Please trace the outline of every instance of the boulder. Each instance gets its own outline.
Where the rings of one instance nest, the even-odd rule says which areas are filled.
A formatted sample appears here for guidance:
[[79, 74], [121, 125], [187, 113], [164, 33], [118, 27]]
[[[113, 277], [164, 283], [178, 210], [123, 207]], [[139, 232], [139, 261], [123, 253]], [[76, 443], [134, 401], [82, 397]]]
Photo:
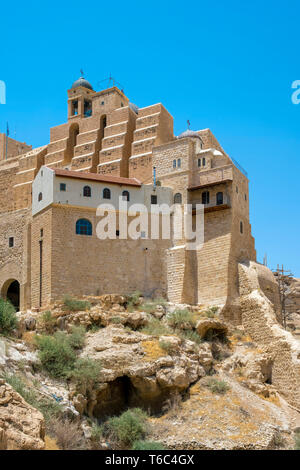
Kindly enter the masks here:
[[45, 446], [44, 437], [45, 439], [45, 427], [44, 418], [41, 413], [26, 402], [13, 388], [2, 380], [0, 380], [0, 449], [11, 450], [43, 450]]

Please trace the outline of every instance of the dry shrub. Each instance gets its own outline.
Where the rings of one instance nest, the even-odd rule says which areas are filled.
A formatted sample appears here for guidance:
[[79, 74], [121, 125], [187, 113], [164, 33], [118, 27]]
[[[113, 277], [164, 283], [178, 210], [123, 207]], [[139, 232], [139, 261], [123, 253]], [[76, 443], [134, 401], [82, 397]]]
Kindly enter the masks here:
[[61, 450], [77, 450], [86, 448], [86, 444], [84, 436], [78, 422], [65, 418], [53, 418], [49, 424], [49, 431], [54, 438], [57, 444]]
[[162, 408], [163, 413], [168, 413], [168, 414], [170, 418], [175, 417], [177, 416], [182, 404], [182, 398], [179, 392], [176, 392], [170, 396], [164, 403], [162, 407]]

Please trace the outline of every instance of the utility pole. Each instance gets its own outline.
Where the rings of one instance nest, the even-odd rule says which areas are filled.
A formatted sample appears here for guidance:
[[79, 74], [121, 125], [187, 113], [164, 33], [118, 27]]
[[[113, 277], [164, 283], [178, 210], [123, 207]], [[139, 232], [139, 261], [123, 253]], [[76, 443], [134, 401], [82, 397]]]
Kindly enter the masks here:
[[285, 270], [283, 264], [280, 269], [279, 265], [278, 263], [277, 268], [274, 272], [276, 275], [278, 283], [280, 300], [282, 313], [282, 317], [283, 325], [286, 330], [287, 326], [287, 321], [289, 318], [290, 312], [287, 311], [286, 304], [286, 300], [292, 292], [293, 291], [289, 290], [288, 285], [289, 281], [293, 278], [293, 275], [290, 270]]

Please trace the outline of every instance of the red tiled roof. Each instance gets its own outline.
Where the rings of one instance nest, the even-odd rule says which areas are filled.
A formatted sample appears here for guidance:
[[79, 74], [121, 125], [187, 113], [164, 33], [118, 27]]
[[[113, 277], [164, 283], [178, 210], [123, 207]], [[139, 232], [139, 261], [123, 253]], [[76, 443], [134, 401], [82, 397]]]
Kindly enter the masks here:
[[130, 186], [135, 186], [139, 187], [143, 184], [135, 178], [129, 178], [113, 176], [107, 176], [99, 174], [93, 173], [86, 173], [66, 170], [64, 169], [52, 169], [55, 173], [56, 176], [59, 176], [86, 180], [102, 182], [113, 184], [125, 185]]

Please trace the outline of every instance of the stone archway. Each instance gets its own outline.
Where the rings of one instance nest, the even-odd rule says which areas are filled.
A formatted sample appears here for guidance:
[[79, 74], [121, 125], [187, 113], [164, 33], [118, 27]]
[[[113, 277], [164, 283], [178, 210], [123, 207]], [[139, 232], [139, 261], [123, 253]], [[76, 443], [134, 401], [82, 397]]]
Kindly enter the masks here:
[[17, 280], [13, 279], [10, 279], [4, 283], [1, 293], [2, 297], [8, 300], [13, 304], [17, 311], [21, 310], [20, 309], [20, 284]]

